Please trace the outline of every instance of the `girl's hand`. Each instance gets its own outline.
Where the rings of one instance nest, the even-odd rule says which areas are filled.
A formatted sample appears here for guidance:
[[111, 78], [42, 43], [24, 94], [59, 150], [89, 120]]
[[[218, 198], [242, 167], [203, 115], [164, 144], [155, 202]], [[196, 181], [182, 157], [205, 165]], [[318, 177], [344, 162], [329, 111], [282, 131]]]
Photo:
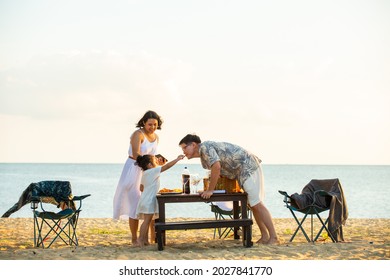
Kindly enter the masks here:
[[179, 160], [185, 159], [184, 158], [185, 156], [184, 155], [180, 155], [176, 158]]

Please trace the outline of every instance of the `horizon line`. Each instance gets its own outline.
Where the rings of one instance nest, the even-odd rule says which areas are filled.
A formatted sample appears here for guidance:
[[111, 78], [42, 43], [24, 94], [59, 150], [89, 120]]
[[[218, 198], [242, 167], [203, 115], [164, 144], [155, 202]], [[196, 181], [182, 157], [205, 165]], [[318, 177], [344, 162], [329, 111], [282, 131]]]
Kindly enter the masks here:
[[[390, 166], [390, 164], [368, 163], [365, 164], [361, 163], [262, 163], [262, 165], [303, 165], [307, 166], [311, 165], [322, 166]], [[117, 162], [118, 163], [112, 162], [0, 162], [0, 164], [69, 164], [78, 165], [76, 164], [85, 165], [101, 165], [118, 164], [122, 165], [125, 163]], [[200, 161], [196, 163], [194, 162], [189, 162], [185, 163], [181, 162], [182, 163], [178, 163], [175, 165], [201, 165]]]

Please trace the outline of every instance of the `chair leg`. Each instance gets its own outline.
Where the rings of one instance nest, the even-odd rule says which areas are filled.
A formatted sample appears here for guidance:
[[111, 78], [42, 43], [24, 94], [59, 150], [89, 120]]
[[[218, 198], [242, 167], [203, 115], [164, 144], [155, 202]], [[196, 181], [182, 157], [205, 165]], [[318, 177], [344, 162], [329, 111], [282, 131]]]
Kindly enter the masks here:
[[[77, 220], [74, 224], [71, 216], [70, 218], [63, 220], [67, 222], [63, 225], [61, 225], [61, 220], [56, 220], [50, 219], [49, 221], [41, 217], [41, 221], [39, 224], [37, 218], [35, 218], [34, 231], [34, 245], [35, 247], [49, 248], [58, 238], [62, 240], [66, 245], [73, 245], [78, 246], [78, 242], [76, 232]], [[45, 245], [45, 241], [52, 233], [56, 235], [54, 237], [51, 241], [47, 247]], [[43, 230], [45, 224], [48, 228], [48, 232], [43, 236]], [[38, 232], [38, 236], [36, 239], [36, 230]]]
[[[68, 226], [69, 221], [68, 223], [67, 223], [63, 226], [60, 225], [61, 220], [52, 220], [54, 225], [53, 226], [48, 223], [44, 218], [43, 220], [50, 228], [49, 232], [48, 232], [43, 240], [43, 241], [53, 232], [55, 232], [55, 236], [48, 246], [46, 247], [49, 248], [59, 237], [66, 245], [70, 245], [61, 235], [61, 233], [64, 233], [69, 239], [69, 236], [67, 232], [63, 230]], [[57, 226], [57, 230], [56, 228]]]
[[[236, 233], [235, 228], [231, 227], [228, 227], [223, 230], [223, 234], [221, 236], [224, 234], [223, 238], [225, 238], [233, 231], [234, 233], [235, 231]], [[235, 234], [234, 238], [237, 239], [240, 237], [235, 235], [237, 234]], [[233, 219], [234, 218], [230, 215], [229, 214], [229, 219]], [[223, 216], [221, 217], [224, 219], [226, 219]]]
[[313, 240], [316, 241], [318, 239], [324, 229], [325, 229], [332, 241], [334, 243], [336, 242], [333, 236], [329, 230], [327, 226], [329, 219], [328, 217], [325, 222], [326, 223], [324, 223], [319, 214], [320, 213], [316, 213], [316, 214], [322, 225], [322, 226], [315, 239]]
[[43, 240], [42, 235], [42, 229], [43, 223], [42, 219], [40, 224], [39, 225], [38, 219], [35, 215], [34, 219], [35, 223], [34, 224], [34, 246], [36, 247], [40, 247], [42, 243], [42, 247], [44, 248]]
[[226, 238], [232, 229], [230, 228], [223, 228], [225, 229], [219, 228], [219, 239], [224, 238]]
[[[69, 218], [70, 223], [69, 232], [69, 236], [73, 236], [70, 238], [69, 239], [69, 243], [71, 244], [75, 244], [73, 245], [78, 246], [78, 241], [76, 227], [77, 229], [79, 215], [80, 211], [76, 211], [75, 215], [73, 217]], [[72, 234], [70, 234], [71, 232], [72, 230]]]
[[[47, 221], [41, 218], [40, 224], [37, 218], [36, 222], [38, 234], [38, 239], [36, 243], [36, 247], [38, 247], [42, 246], [42, 248], [45, 248], [45, 241], [53, 230], [51, 225], [47, 223]], [[47, 232], [45, 236], [43, 236], [43, 231], [45, 223], [49, 227], [49, 231]], [[49, 248], [51, 244], [52, 243], [50, 243]]]
[[[216, 233], [218, 229], [218, 232], [220, 235], [219, 228], [214, 228], [214, 240], [216, 237]], [[215, 219], [218, 220], [218, 215], [215, 211]]]
[[37, 244], [37, 225], [36, 227], [37, 222], [37, 218], [34, 212], [33, 222], [34, 224], [34, 247], [38, 247]]
[[313, 215], [309, 215], [311, 216], [311, 242], [314, 242], [313, 237]]
[[304, 222], [307, 217], [308, 214], [305, 214], [305, 215], [301, 221], [300, 223], [299, 219], [296, 216], [294, 212], [290, 209], [291, 212], [294, 218], [298, 225], [297, 229], [295, 231], [290, 240], [291, 243], [300, 229], [304, 235], [307, 241], [310, 242], [312, 242], [311, 241], [307, 235], [303, 227], [302, 226]]
[[[227, 227], [229, 228], [223, 228], [225, 229], [219, 228], [214, 228], [214, 239], [216, 238], [216, 234], [218, 231], [218, 239], [225, 238], [229, 235], [230, 232], [234, 230], [234, 229], [230, 227], [231, 228]], [[215, 219], [218, 220], [225, 220], [225, 218], [221, 213], [217, 212], [215, 212]], [[233, 216], [229, 215], [229, 218], [232, 219], [232, 217]]]

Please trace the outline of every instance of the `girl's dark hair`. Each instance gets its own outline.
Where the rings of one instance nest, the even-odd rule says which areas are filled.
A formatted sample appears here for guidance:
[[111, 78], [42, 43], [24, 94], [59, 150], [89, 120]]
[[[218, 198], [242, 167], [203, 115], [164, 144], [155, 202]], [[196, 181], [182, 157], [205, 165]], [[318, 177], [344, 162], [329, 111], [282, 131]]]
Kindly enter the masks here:
[[193, 142], [197, 143], [198, 144], [202, 143], [201, 142], [201, 141], [200, 137], [194, 134], [187, 134], [179, 143], [179, 145], [184, 144], [189, 144]]
[[152, 119], [156, 119], [158, 123], [158, 125], [157, 129], [161, 130], [161, 128], [163, 121], [162, 119], [156, 112], [148, 110], [144, 115], [138, 122], [136, 125], [136, 127], [140, 128], [144, 127], [147, 120]]
[[141, 167], [144, 171], [148, 169], [147, 165], [150, 163], [152, 163], [152, 157], [154, 156], [150, 155], [143, 155], [141, 156], [142, 155], [138, 156], [136, 160], [136, 164]]

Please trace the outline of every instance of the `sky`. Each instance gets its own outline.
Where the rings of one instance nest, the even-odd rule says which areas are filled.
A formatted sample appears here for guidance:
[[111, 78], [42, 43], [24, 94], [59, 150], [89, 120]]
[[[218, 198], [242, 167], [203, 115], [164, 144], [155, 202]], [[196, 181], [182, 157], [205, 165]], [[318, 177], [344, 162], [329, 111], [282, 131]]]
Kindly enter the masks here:
[[[390, 164], [390, 1], [353, 1], [245, 1], [227, 0], [103, 1], [1, 0], [0, 9], [0, 162], [58, 163], [125, 163], [130, 137], [137, 122], [147, 110], [155, 110], [164, 120], [162, 130], [157, 132], [160, 138], [159, 152], [171, 160], [181, 153], [178, 143], [188, 133], [197, 133], [202, 140], [225, 141], [240, 145], [259, 156], [265, 164]], [[187, 163], [200, 163], [195, 159], [191, 159]]]

